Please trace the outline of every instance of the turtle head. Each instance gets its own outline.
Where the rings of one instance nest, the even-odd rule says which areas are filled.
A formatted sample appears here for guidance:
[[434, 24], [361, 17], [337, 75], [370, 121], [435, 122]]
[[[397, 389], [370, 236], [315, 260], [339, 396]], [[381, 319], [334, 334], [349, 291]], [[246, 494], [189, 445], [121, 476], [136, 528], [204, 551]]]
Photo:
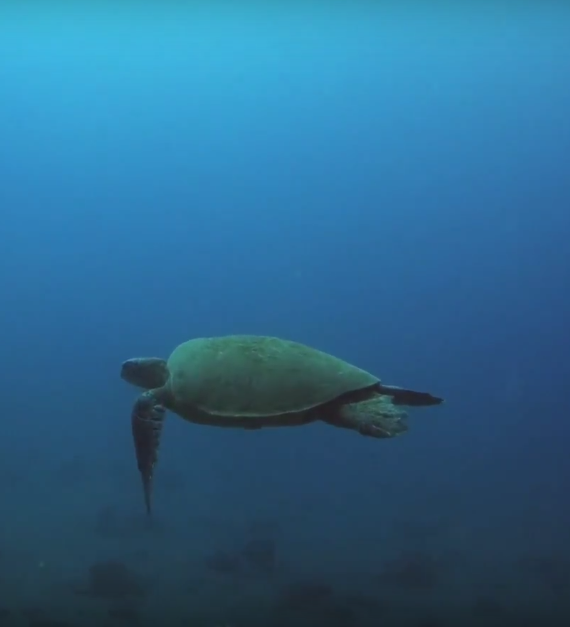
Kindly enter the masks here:
[[167, 382], [169, 375], [167, 364], [164, 359], [152, 357], [131, 358], [123, 362], [121, 368], [121, 378], [129, 383], [141, 388], [149, 390], [163, 387]]

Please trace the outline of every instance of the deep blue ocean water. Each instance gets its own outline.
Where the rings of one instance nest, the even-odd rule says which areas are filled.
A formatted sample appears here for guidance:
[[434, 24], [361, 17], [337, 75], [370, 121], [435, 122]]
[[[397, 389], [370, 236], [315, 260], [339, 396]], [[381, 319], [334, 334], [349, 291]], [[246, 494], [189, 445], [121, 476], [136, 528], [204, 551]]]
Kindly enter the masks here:
[[[570, 11], [561, 3], [406, 6], [211, 3], [71, 6], [49, 3], [2, 4], [0, 11], [0, 334], [2, 425], [0, 444], [0, 626], [341, 627], [569, 624], [570, 614], [570, 385]], [[156, 475], [154, 520], [147, 521], [131, 439], [130, 412], [138, 392], [119, 379], [121, 361], [139, 355], [167, 356], [177, 344], [192, 337], [235, 333], [270, 334], [305, 342], [374, 372], [387, 382], [430, 391], [447, 399], [442, 407], [410, 410], [410, 431], [397, 439], [377, 440], [322, 424], [251, 432], [194, 425], [168, 415]]]

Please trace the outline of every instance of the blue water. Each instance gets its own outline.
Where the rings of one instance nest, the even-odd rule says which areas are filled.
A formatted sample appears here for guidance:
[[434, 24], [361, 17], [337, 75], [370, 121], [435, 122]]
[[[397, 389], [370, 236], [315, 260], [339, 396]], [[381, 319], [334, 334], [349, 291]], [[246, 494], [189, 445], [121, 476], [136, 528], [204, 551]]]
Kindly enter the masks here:
[[[125, 5], [69, 8], [62, 4], [5, 4], [0, 11], [0, 247], [2, 436], [0, 440], [0, 626], [126, 625], [196, 627], [339, 627], [568, 624], [570, 613], [569, 401], [570, 237], [570, 12], [550, 4], [516, 9], [496, 5], [372, 10], [370, 5], [266, 7], [238, 4], [188, 8]], [[147, 522], [130, 433], [130, 412], [138, 392], [118, 378], [122, 360], [141, 355], [167, 356], [178, 343], [193, 337], [236, 333], [270, 334], [305, 342], [374, 372], [385, 381], [445, 396], [443, 407], [410, 410], [410, 432], [395, 439], [377, 440], [322, 424], [250, 432], [194, 425], [168, 415], [157, 469], [153, 523]]]

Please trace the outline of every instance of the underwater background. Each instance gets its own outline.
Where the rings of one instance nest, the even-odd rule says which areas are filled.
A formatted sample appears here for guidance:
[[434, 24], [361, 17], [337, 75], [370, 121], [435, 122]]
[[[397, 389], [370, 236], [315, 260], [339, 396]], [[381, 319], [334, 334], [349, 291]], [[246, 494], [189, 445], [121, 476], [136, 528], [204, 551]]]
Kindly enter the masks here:
[[[0, 248], [2, 436], [0, 440], [0, 626], [340, 627], [570, 624], [570, 400], [570, 120], [570, 10], [562, 3], [424, 5], [223, 3], [80, 5], [6, 2], [0, 9]], [[168, 353], [188, 338], [237, 333], [270, 334], [305, 342], [372, 371], [389, 383], [430, 391], [447, 399], [442, 407], [411, 410], [407, 435], [378, 441], [322, 424], [250, 432], [194, 425], [168, 415], [157, 468], [153, 522], [147, 521], [131, 439], [130, 412], [138, 391], [118, 378], [123, 359]]]

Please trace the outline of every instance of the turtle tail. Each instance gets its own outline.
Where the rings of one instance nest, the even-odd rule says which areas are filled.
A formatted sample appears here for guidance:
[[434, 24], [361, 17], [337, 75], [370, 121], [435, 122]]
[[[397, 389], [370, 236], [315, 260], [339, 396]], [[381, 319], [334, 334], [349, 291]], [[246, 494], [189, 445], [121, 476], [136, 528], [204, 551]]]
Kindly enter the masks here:
[[394, 405], [412, 406], [429, 406], [438, 405], [444, 402], [444, 399], [439, 397], [434, 396], [426, 392], [420, 392], [399, 387], [380, 384], [379, 389], [380, 394], [390, 396]]
[[133, 407], [131, 419], [132, 432], [138, 468], [141, 477], [147, 514], [150, 515], [152, 511], [152, 492], [154, 469], [157, 462], [161, 436], [166, 410], [157, 400], [153, 392], [149, 391], [142, 394]]

